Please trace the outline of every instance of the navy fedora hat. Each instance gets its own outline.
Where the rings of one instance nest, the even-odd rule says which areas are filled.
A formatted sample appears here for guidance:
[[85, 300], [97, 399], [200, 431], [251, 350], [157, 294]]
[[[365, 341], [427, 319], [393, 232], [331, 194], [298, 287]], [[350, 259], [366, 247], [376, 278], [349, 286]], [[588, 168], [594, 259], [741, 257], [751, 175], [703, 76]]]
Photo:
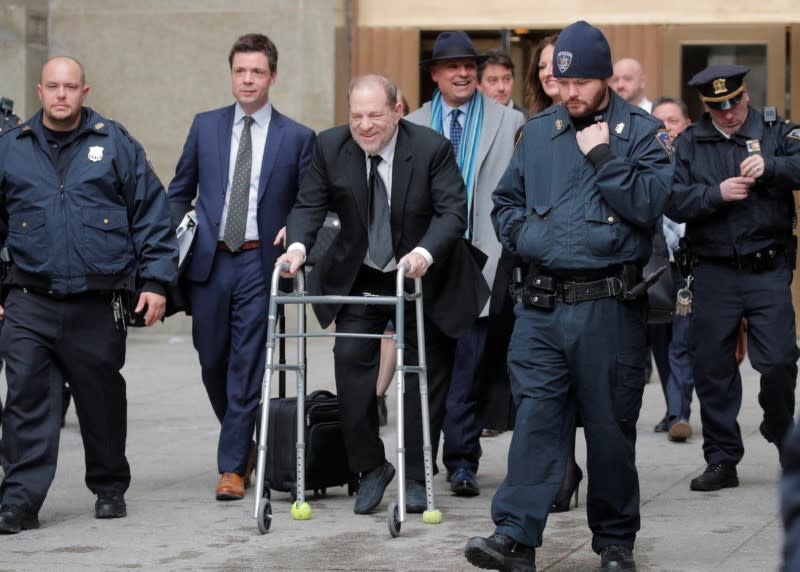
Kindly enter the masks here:
[[478, 64], [482, 63], [488, 56], [478, 55], [469, 36], [463, 31], [446, 31], [439, 34], [434, 42], [431, 58], [420, 61], [420, 67], [426, 69], [433, 63], [444, 60], [466, 58], [475, 59]]

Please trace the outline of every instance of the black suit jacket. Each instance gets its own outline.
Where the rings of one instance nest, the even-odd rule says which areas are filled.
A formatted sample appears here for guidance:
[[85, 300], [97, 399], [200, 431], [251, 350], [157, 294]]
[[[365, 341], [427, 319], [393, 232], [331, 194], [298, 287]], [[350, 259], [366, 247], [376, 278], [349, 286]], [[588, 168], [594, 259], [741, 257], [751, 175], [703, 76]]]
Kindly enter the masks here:
[[[423, 280], [424, 308], [429, 319], [449, 337], [458, 337], [473, 323], [488, 298], [489, 291], [478, 264], [462, 238], [466, 228], [466, 190], [449, 142], [433, 130], [400, 120], [392, 171], [391, 202], [391, 226], [395, 256], [397, 260], [419, 245], [433, 255], [434, 262]], [[314, 148], [311, 164], [301, 184], [295, 204], [287, 219], [288, 244], [301, 242], [309, 252], [328, 210], [338, 213], [342, 229], [327, 254], [310, 275], [309, 286], [313, 295], [349, 295], [368, 249], [368, 191], [365, 153], [352, 137], [348, 126], [341, 126], [320, 133]], [[318, 305], [313, 308], [322, 326], [327, 327], [335, 318], [341, 306]]]

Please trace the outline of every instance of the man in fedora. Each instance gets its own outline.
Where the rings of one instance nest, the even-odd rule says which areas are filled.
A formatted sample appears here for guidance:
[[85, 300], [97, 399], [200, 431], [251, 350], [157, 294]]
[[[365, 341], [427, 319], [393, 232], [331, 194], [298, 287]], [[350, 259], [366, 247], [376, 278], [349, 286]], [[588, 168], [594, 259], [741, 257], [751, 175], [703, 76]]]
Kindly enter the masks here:
[[[502, 105], [478, 91], [478, 67], [486, 58], [477, 54], [468, 35], [462, 31], [449, 31], [439, 34], [435, 41], [431, 58], [421, 62], [421, 68], [428, 70], [437, 86], [432, 99], [406, 118], [411, 122], [430, 127], [449, 139], [466, 186], [468, 215], [467, 239], [480, 260], [484, 260], [483, 275], [489, 285], [493, 284], [501, 249], [491, 222], [492, 193], [510, 161], [513, 153], [515, 132], [524, 124], [524, 117], [520, 112]], [[468, 333], [458, 338], [450, 388], [442, 427], [444, 435], [443, 461], [447, 469], [452, 491], [458, 496], [474, 496], [480, 494], [476, 478], [480, 454], [480, 427], [476, 416], [479, 372], [484, 351], [489, 306], [488, 302]]]

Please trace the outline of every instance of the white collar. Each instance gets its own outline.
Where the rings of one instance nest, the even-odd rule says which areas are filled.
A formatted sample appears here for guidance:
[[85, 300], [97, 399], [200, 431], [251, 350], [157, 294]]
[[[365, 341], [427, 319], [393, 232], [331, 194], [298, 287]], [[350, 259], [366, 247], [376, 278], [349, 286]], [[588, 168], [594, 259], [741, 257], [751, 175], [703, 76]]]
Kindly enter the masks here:
[[[396, 127], [395, 132], [389, 142], [377, 153], [387, 164], [391, 166], [393, 162], [393, 157], [394, 157], [397, 139], [397, 136], [399, 129]], [[369, 159], [369, 155], [367, 153], [367, 159]]]
[[[254, 122], [260, 127], [266, 126], [270, 121], [272, 113], [272, 107], [271, 102], [268, 101], [267, 103], [255, 112], [249, 115], [254, 118]], [[234, 125], [241, 121], [246, 114], [239, 103], [238, 101], [235, 105], [234, 120]]]

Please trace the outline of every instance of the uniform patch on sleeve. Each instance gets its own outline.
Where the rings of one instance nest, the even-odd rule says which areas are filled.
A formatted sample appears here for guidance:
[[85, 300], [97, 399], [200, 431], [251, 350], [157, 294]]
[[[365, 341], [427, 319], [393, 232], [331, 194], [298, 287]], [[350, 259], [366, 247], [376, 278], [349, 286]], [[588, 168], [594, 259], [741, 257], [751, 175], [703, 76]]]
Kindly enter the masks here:
[[786, 135], [786, 137], [791, 139], [800, 140], [800, 128], [795, 128]]
[[674, 148], [671, 143], [666, 129], [660, 129], [656, 132], [655, 137], [658, 142], [665, 151], [671, 163], [673, 160], [674, 152]]

